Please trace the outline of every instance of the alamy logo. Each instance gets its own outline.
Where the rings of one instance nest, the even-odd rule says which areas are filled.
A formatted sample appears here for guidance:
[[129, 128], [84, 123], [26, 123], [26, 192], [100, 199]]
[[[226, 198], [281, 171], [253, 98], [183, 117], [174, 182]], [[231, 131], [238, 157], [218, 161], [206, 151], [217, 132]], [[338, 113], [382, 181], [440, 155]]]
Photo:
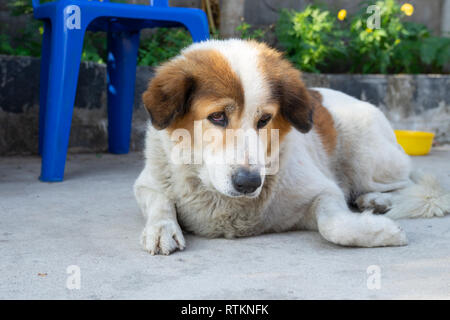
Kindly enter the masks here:
[[193, 136], [189, 130], [179, 128], [174, 130], [170, 135], [170, 139], [174, 144], [170, 157], [171, 163], [178, 165], [183, 164], [196, 164], [223, 165], [252, 165], [264, 167], [264, 175], [273, 175], [277, 173], [279, 168], [279, 129], [261, 129], [257, 130], [247, 129], [226, 129], [225, 131], [215, 128], [204, 129], [201, 121], [194, 121]]
[[81, 270], [79, 266], [75, 265], [71, 265], [67, 267], [66, 272], [66, 273], [70, 275], [67, 277], [66, 284], [66, 288], [70, 290], [80, 290], [81, 286]]
[[381, 287], [381, 270], [380, 266], [376, 265], [372, 265], [368, 267], [366, 271], [368, 275], [367, 282], [366, 282], [368, 290], [379, 290]]
[[381, 10], [379, 6], [375, 5], [369, 5], [367, 9], [366, 14], [372, 14], [368, 17], [367, 22], [367, 28], [370, 29], [380, 29], [381, 27], [381, 21], [380, 23], [381, 15]]
[[75, 5], [70, 5], [65, 8], [64, 13], [65, 23], [66, 27], [68, 30], [81, 29], [81, 10], [79, 6]]

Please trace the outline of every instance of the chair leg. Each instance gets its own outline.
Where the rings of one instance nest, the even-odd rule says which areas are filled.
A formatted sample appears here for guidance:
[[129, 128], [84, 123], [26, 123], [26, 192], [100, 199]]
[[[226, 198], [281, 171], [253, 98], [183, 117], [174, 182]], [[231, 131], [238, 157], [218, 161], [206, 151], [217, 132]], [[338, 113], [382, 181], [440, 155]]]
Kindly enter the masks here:
[[63, 180], [66, 157], [67, 152], [75, 97], [77, 85], [79, 68], [83, 45], [84, 33], [85, 29], [67, 29], [63, 19], [56, 19], [52, 21], [50, 66], [48, 77], [48, 82], [47, 101], [45, 109], [45, 119], [42, 155], [42, 163], [40, 180], [48, 182], [55, 182]]
[[42, 155], [43, 153], [43, 146], [45, 126], [45, 114], [47, 99], [48, 82], [49, 66], [49, 61], [51, 45], [51, 32], [52, 32], [50, 20], [44, 20], [44, 31], [42, 44], [42, 48], [40, 70], [40, 85], [39, 108], [39, 154]]
[[108, 76], [108, 134], [109, 152], [117, 154], [124, 154], [129, 152], [132, 118], [134, 101], [136, 70], [139, 41], [139, 32], [108, 32], [108, 64], [107, 68]]

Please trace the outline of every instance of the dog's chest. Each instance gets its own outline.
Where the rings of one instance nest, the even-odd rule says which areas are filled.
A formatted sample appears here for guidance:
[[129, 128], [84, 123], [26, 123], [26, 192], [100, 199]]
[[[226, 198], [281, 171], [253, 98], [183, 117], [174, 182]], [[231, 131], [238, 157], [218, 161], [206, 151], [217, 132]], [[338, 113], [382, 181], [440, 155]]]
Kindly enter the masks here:
[[175, 201], [177, 213], [178, 221], [184, 230], [207, 237], [224, 237], [229, 238], [247, 236], [259, 234], [263, 231], [263, 204], [261, 199], [239, 199], [226, 197], [198, 186], [191, 188], [185, 188], [184, 192], [179, 193]]

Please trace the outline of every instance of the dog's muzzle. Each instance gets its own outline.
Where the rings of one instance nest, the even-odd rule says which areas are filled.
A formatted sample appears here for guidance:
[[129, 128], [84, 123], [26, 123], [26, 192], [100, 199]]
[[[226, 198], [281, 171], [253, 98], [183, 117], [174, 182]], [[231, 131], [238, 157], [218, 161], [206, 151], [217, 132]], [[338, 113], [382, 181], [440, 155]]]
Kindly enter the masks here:
[[232, 182], [233, 186], [237, 192], [244, 194], [250, 194], [254, 192], [261, 186], [262, 182], [261, 176], [258, 171], [252, 171], [246, 168], [238, 168], [232, 176]]

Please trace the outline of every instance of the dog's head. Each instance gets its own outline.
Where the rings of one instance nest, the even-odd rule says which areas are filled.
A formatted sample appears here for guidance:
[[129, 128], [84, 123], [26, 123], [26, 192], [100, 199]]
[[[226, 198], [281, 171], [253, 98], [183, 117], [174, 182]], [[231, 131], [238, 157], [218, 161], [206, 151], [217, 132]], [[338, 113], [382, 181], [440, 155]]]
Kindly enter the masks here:
[[278, 145], [293, 127], [306, 134], [312, 127], [313, 109], [310, 96], [301, 79], [300, 72], [284, 59], [279, 52], [257, 42], [236, 40], [217, 41], [213, 40], [192, 45], [184, 50], [180, 55], [159, 67], [147, 90], [143, 95], [144, 104], [150, 115], [153, 126], [159, 130], [166, 130], [170, 136], [180, 137], [180, 132], [188, 133], [191, 153], [190, 161], [199, 167], [199, 177], [206, 186], [214, 188], [221, 193], [233, 197], [241, 196], [254, 197], [258, 196], [264, 183], [267, 165], [277, 157]]

